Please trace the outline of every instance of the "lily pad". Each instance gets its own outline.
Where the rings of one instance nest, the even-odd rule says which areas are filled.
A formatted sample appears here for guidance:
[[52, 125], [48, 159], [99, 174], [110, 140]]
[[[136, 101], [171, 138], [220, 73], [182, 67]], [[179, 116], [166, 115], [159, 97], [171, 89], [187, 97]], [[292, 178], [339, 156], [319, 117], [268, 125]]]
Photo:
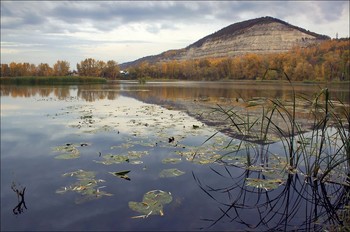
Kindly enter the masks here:
[[246, 185], [249, 186], [257, 188], [265, 189], [267, 192], [268, 190], [277, 189], [283, 182], [283, 180], [281, 179], [266, 179], [250, 178], [246, 178]]
[[215, 162], [222, 157], [220, 154], [217, 154], [212, 151], [202, 151], [193, 154], [192, 157], [188, 157], [187, 159], [192, 162], [198, 164], [204, 165], [213, 163]]
[[162, 160], [162, 163], [167, 164], [176, 164], [182, 161], [181, 158], [166, 158]]
[[55, 159], [75, 159], [80, 157], [80, 151], [76, 148], [81, 147], [83, 147], [91, 145], [88, 143], [82, 143], [78, 144], [66, 143], [66, 144], [61, 146], [57, 146], [53, 148], [53, 151], [58, 152], [59, 152], [63, 153], [55, 157]]
[[75, 159], [80, 157], [79, 152], [76, 153], [76, 152], [72, 153], [69, 153], [63, 154], [56, 156], [55, 155], [55, 159]]
[[145, 155], [147, 155], [150, 153], [147, 151], [128, 151], [128, 155], [127, 155], [129, 159], [138, 159]]
[[227, 165], [231, 165], [239, 167], [246, 167], [247, 165], [247, 157], [240, 156], [236, 155], [227, 155], [221, 158], [220, 157], [220, 162], [222, 162], [226, 164]]
[[124, 162], [128, 162], [129, 160], [129, 158], [125, 155], [118, 155], [108, 154], [103, 156], [104, 161], [98, 161], [94, 160], [94, 162], [99, 163], [101, 163], [105, 165], [118, 164]]
[[137, 212], [143, 214], [138, 216], [132, 217], [133, 218], [146, 218], [151, 215], [157, 215], [164, 216], [163, 207], [165, 204], [169, 204], [173, 199], [171, 193], [165, 192], [161, 190], [153, 190], [148, 192], [143, 196], [143, 200], [142, 202], [138, 202], [130, 201], [128, 204], [130, 209]]
[[76, 177], [78, 181], [70, 185], [59, 188], [61, 189], [56, 190], [56, 193], [61, 194], [63, 194], [69, 191], [75, 192], [81, 195], [75, 201], [75, 203], [79, 204], [87, 201], [97, 199], [103, 196], [110, 196], [114, 195], [109, 193], [102, 191], [99, 190], [107, 186], [99, 186], [98, 188], [98, 184], [105, 181], [101, 179], [95, 179], [95, 172], [90, 171], [78, 170], [77, 171], [71, 172], [66, 173], [61, 176], [66, 177]]
[[174, 177], [180, 176], [186, 173], [176, 168], [171, 168], [173, 169], [165, 169], [160, 172], [159, 175], [161, 178]]
[[96, 173], [92, 171], [85, 171], [81, 169], [79, 169], [79, 170], [71, 172], [64, 173], [62, 176], [64, 177], [69, 176], [73, 177], [74, 176], [79, 180], [90, 179], [94, 178]]
[[[124, 162], [129, 162], [133, 164], [139, 164], [143, 162], [136, 159], [139, 159], [145, 155], [149, 154], [149, 152], [147, 151], [128, 151], [128, 153], [126, 154], [118, 155], [110, 154], [104, 155], [102, 158], [105, 160], [101, 161], [94, 160], [94, 162], [99, 163], [106, 164], [104, 165], [118, 164]], [[132, 161], [135, 160], [137, 161]]]

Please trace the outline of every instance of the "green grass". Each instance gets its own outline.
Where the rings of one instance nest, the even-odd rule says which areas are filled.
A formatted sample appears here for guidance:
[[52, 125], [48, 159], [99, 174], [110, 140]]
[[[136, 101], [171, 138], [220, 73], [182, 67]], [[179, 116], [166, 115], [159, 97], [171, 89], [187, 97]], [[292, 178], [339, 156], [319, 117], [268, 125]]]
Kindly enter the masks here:
[[31, 76], [29, 77], [1, 77], [0, 80], [0, 84], [6, 84], [27, 85], [39, 85], [60, 84], [70, 84], [89, 83], [107, 83], [106, 79], [100, 77], [96, 77], [70, 76], [41, 76], [39, 77]]

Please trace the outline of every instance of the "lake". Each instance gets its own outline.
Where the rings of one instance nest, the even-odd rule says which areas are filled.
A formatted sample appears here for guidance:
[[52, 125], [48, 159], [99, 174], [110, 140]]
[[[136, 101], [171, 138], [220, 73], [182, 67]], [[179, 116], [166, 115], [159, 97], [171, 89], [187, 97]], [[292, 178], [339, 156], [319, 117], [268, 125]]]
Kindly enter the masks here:
[[[25, 86], [1, 85], [1, 231], [8, 231], [120, 231], [170, 230], [175, 231], [210, 230], [251, 231], [282, 230], [317, 230], [334, 227], [344, 220], [338, 212], [349, 204], [349, 188], [341, 177], [331, 183], [307, 182], [303, 174], [280, 171], [285, 163], [284, 150], [285, 144], [279, 141], [266, 145], [255, 143], [244, 143], [239, 139], [228, 135], [223, 128], [200, 117], [203, 107], [239, 105], [242, 99], [262, 98], [277, 99], [287, 99], [291, 97], [291, 88], [290, 84], [274, 83], [225, 82], [149, 82], [143, 85], [129, 81], [118, 81], [107, 84], [55, 86]], [[341, 100], [345, 105], [350, 103], [348, 85], [328, 85], [331, 97]], [[312, 84], [300, 84], [294, 86], [296, 94], [311, 96], [322, 87]], [[252, 158], [252, 168], [246, 168], [248, 152]], [[347, 166], [342, 166], [344, 173], [349, 171]], [[263, 164], [271, 168], [262, 169]]]

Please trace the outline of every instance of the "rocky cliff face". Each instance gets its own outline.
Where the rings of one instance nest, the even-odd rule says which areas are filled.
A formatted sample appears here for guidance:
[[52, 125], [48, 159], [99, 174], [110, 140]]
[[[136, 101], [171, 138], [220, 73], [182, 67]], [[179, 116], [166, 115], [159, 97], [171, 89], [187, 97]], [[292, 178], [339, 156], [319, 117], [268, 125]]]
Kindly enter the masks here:
[[285, 52], [291, 49], [295, 46], [306, 46], [307, 44], [316, 42], [320, 40], [313, 36], [305, 33], [277, 22], [260, 24], [244, 29], [244, 33], [236, 34], [238, 35], [233, 34], [229, 36], [223, 36], [219, 38], [209, 39], [204, 42], [200, 47], [189, 47], [186, 51], [173, 58], [180, 59], [194, 59], [210, 57], [222, 57], [239, 55], [249, 53], [266, 53]]
[[146, 61], [151, 63], [156, 62], [174, 60], [181, 60], [196, 59], [218, 57], [230, 57], [250, 53], [276, 53], [289, 51], [295, 46], [299, 46], [304, 47], [311, 43], [317, 43], [323, 40], [330, 39], [328, 36], [320, 35], [289, 24], [281, 20], [270, 17], [264, 17], [233, 24], [205, 37], [183, 49], [168, 51], [158, 55], [146, 57], [140, 59], [126, 64], [128, 66], [137, 64], [141, 62]]

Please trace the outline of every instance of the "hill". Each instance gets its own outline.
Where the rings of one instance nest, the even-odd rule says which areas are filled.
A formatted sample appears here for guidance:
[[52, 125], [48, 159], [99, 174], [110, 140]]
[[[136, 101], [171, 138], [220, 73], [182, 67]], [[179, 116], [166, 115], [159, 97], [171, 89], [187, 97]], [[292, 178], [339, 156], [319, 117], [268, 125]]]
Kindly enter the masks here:
[[328, 36], [318, 34], [290, 24], [281, 20], [268, 16], [235, 23], [228, 26], [193, 43], [185, 48], [176, 50], [169, 50], [157, 55], [149, 56], [130, 62], [124, 63], [120, 65], [122, 69], [139, 64], [145, 61], [149, 63], [154, 63], [163, 61], [178, 60], [185, 60], [209, 58], [232, 57], [249, 53], [262, 54], [286, 52], [296, 46], [305, 47], [311, 44], [330, 39]]

